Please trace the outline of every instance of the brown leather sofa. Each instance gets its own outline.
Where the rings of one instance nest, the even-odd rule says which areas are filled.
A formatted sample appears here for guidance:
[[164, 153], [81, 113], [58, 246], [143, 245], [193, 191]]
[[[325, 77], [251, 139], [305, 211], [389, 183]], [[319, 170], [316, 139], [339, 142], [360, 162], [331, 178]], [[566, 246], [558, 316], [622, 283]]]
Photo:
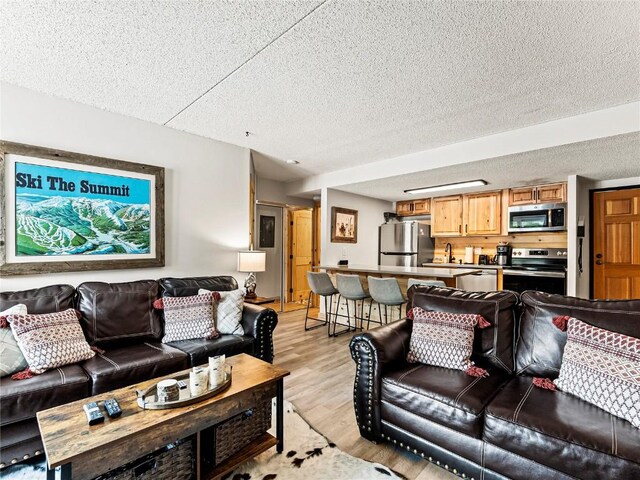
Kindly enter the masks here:
[[473, 360], [491, 373], [487, 378], [470, 377], [462, 371], [406, 362], [412, 326], [411, 321], [406, 319], [354, 336], [350, 345], [352, 356], [357, 364], [354, 391], [354, 404], [357, 422], [362, 436], [373, 441], [389, 441], [464, 478], [485, 479], [564, 479], [577, 478], [598, 480], [640, 478], [640, 431], [629, 423], [571, 395], [558, 391], [543, 390], [532, 385], [532, 377], [557, 378], [567, 335], [552, 325], [555, 316], [571, 315], [593, 325], [640, 338], [640, 300], [624, 301], [592, 301], [532, 291], [516, 294], [512, 292], [469, 292], [437, 287], [412, 287], [409, 291], [408, 309], [418, 305], [424, 309], [464, 313], [479, 313], [489, 320], [492, 327], [476, 331]]
[[271, 309], [244, 303], [242, 320], [245, 335], [224, 335], [212, 340], [201, 339], [162, 343], [163, 327], [162, 312], [153, 308], [153, 301], [162, 296], [185, 296], [197, 294], [199, 288], [226, 292], [238, 288], [236, 280], [228, 276], [212, 277], [168, 278], [120, 283], [86, 282], [74, 289], [71, 285], [55, 285], [31, 290], [0, 293], [0, 312], [18, 303], [26, 304], [29, 313], [47, 313], [72, 308], [78, 309], [82, 314], [81, 323], [87, 342], [106, 351], [86, 361], [53, 369], [29, 379], [14, 381], [8, 376], [0, 379], [0, 467], [21, 461], [43, 452], [42, 444], [35, 416], [38, 411], [204, 363], [213, 355], [247, 353], [269, 362], [273, 360], [273, 331], [277, 323], [277, 313]]

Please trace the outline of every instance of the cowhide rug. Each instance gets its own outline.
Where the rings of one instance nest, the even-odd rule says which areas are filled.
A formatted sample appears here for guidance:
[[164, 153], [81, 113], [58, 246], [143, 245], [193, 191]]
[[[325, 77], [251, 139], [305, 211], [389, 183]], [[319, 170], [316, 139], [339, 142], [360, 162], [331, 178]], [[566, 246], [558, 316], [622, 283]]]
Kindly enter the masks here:
[[[357, 458], [340, 451], [336, 446], [310, 427], [289, 402], [285, 402], [285, 450], [282, 455], [275, 452], [275, 447], [242, 464], [232, 472], [221, 478], [225, 480], [338, 480], [342, 479], [357, 480], [395, 479], [402, 478], [386, 467]], [[0, 472], [0, 477], [4, 480], [45, 480], [46, 476], [43, 457], [41, 457], [28, 463], [17, 464]]]

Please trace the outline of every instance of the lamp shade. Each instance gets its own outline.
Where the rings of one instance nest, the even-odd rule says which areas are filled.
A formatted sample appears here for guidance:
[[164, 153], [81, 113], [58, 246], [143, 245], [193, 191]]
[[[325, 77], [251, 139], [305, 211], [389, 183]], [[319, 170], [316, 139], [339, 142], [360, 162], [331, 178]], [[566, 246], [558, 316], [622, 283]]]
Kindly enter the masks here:
[[238, 254], [237, 270], [240, 272], [263, 272], [266, 268], [266, 251], [251, 250], [249, 251], [239, 251]]

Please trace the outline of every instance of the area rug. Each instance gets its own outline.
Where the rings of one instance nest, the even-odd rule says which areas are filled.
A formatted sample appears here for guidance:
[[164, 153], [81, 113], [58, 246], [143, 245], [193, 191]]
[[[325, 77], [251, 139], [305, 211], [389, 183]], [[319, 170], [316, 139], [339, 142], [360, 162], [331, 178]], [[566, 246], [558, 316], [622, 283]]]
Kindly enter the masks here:
[[[232, 472], [224, 476], [222, 480], [327, 480], [356, 479], [369, 480], [402, 478], [383, 465], [369, 462], [349, 455], [339, 450], [336, 445], [314, 430], [297, 412], [291, 403], [285, 401], [285, 450], [282, 455], [275, 453], [275, 447], [242, 464]], [[28, 464], [18, 464], [0, 472], [0, 477], [4, 480], [45, 480], [46, 474], [43, 457]]]

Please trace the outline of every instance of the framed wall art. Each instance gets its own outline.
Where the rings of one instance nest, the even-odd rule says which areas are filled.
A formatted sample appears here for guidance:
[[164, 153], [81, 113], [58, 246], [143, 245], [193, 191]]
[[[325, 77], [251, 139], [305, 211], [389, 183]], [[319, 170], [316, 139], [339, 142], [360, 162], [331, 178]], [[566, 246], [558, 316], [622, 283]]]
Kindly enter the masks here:
[[338, 243], [357, 243], [357, 233], [358, 211], [339, 207], [331, 207], [331, 242]]
[[155, 267], [164, 266], [164, 168], [22, 144], [0, 141], [0, 217], [2, 221], [0, 233], [0, 275], [13, 275], [76, 271]]
[[259, 240], [259, 248], [275, 248], [275, 216], [260, 215]]

